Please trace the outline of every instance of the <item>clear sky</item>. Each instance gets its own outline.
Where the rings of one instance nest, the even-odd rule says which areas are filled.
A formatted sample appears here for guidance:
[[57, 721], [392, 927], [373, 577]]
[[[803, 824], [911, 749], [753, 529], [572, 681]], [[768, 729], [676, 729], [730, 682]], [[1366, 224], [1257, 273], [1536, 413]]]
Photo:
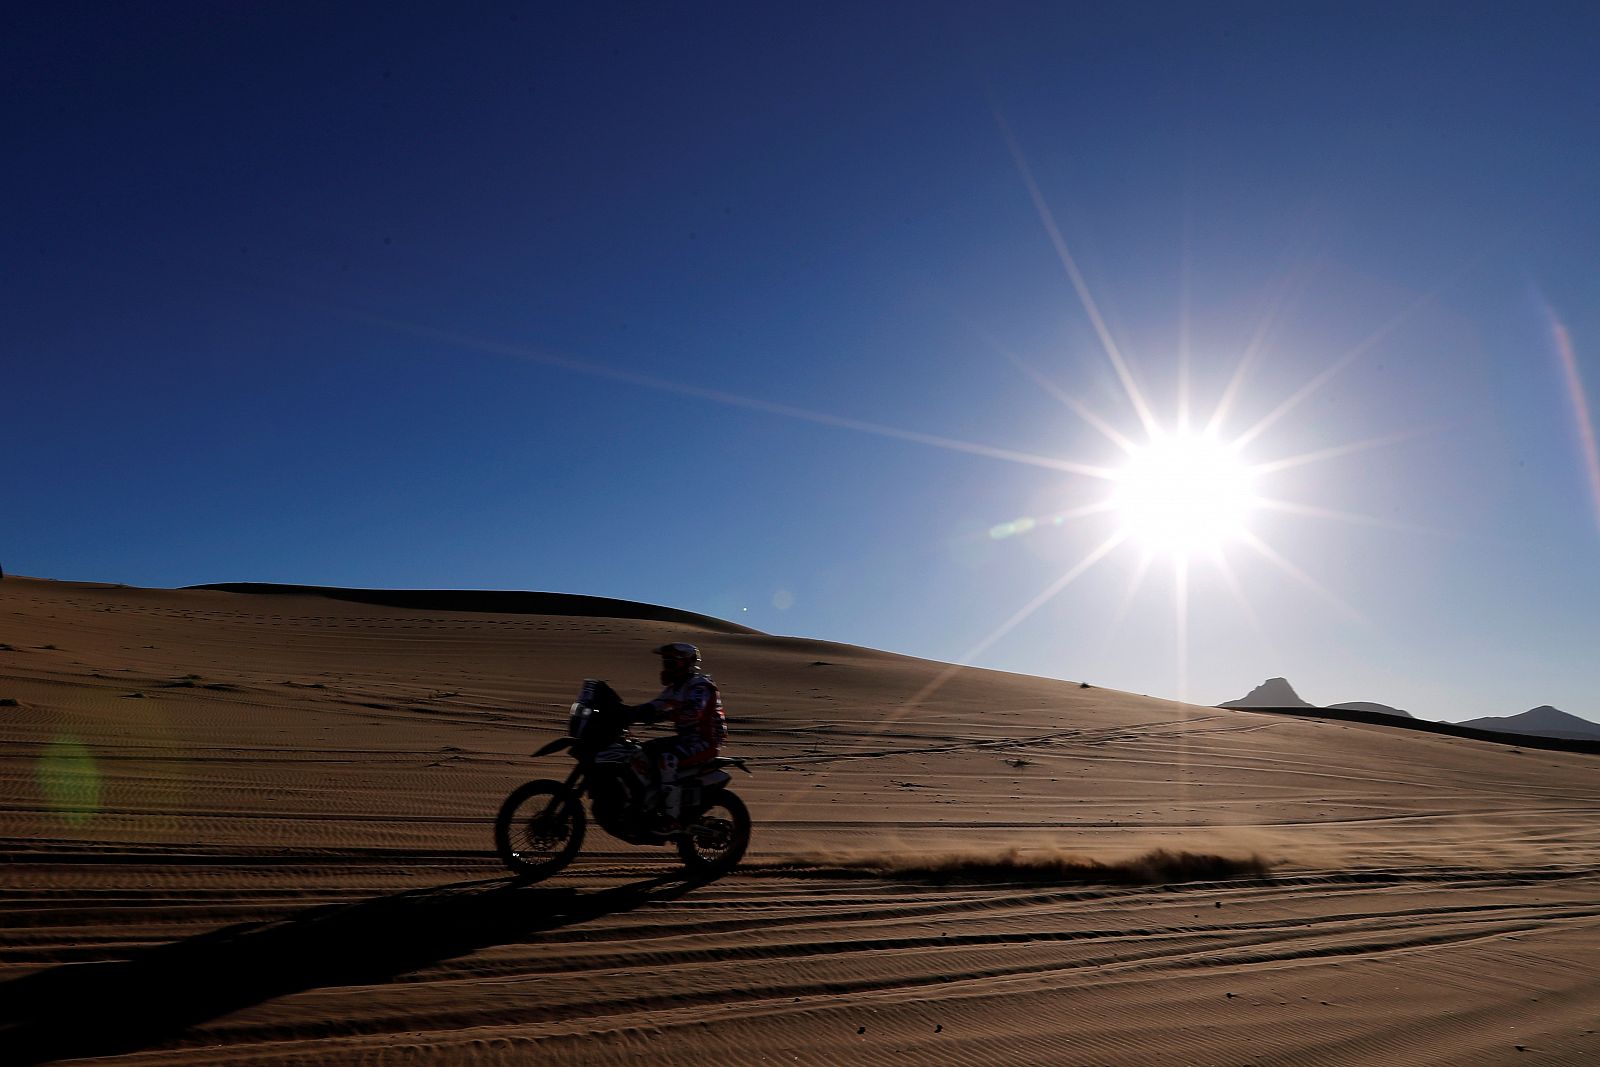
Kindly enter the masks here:
[[[1372, 699], [1445, 720], [1517, 713], [1544, 702], [1600, 720], [1600, 483], [1590, 422], [1600, 404], [1600, 11], [1591, 4], [918, 4], [15, 4], [0, 15], [0, 114], [4, 117], [0, 561], [10, 573], [164, 586], [221, 581], [556, 590], [644, 600], [732, 618], [759, 628], [1213, 704], [1283, 674], [1314, 704]], [[1254, 474], [1249, 505], [1206, 545], [1153, 546], [1109, 500], [1152, 436], [1212, 428]]]

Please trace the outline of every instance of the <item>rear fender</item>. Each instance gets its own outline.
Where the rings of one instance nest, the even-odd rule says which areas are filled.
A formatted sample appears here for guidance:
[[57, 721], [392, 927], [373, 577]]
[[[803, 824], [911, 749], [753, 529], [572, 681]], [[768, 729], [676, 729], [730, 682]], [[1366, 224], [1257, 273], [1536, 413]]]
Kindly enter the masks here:
[[547, 744], [533, 754], [533, 758], [537, 758], [552, 754], [569, 748], [575, 743], [575, 739], [571, 737], [562, 737]]
[[724, 771], [713, 769], [692, 775], [685, 780], [680, 780], [684, 786], [698, 786], [704, 789], [720, 788], [731, 781], [731, 776]]
[[698, 811], [713, 800], [720, 791], [730, 783], [732, 777], [724, 771], [713, 768], [708, 768], [690, 777], [680, 779], [678, 784], [682, 792], [682, 804], [684, 812]]

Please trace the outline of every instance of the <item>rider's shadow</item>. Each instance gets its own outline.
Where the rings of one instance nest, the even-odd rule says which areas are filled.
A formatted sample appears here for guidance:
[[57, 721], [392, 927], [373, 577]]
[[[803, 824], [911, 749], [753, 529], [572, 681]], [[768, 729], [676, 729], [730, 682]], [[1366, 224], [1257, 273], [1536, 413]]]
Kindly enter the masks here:
[[123, 961], [61, 965], [0, 984], [0, 1064], [31, 1064], [64, 1058], [125, 1053], [174, 1037], [192, 1025], [277, 997], [317, 987], [371, 984], [485, 947], [680, 896], [705, 882], [661, 876], [599, 891], [527, 886], [499, 879], [466, 882], [300, 911], [278, 921], [235, 925], [141, 951]]

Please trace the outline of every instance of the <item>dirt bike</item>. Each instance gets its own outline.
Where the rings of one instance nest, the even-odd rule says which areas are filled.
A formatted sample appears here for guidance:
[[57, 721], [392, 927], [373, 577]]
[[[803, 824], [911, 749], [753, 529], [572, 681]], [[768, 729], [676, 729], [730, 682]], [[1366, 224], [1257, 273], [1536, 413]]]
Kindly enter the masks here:
[[654, 778], [644, 746], [627, 731], [633, 721], [617, 694], [604, 682], [588, 678], [570, 710], [567, 736], [551, 742], [532, 755], [537, 758], [569, 749], [577, 764], [564, 782], [534, 779], [513, 791], [502, 804], [493, 826], [497, 853], [504, 863], [525, 881], [545, 878], [564, 868], [580, 850], [588, 821], [582, 799], [587, 795], [595, 823], [615, 838], [637, 845], [675, 845], [680, 858], [694, 876], [725, 873], [740, 861], [748, 845], [752, 821], [743, 800], [726, 787], [732, 776], [723, 768], [733, 767], [751, 773], [742, 759], [721, 756], [683, 770], [675, 784], [682, 790], [679, 827], [664, 827], [646, 801]]

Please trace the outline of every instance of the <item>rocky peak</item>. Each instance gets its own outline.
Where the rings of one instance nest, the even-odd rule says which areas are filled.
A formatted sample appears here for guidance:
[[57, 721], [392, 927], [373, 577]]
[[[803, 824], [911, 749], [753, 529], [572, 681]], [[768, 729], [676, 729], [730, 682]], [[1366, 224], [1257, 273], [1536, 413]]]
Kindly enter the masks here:
[[1288, 681], [1282, 677], [1275, 677], [1267, 680], [1239, 699], [1224, 702], [1221, 706], [1256, 707], [1300, 707], [1309, 708], [1315, 706], [1300, 698]]

